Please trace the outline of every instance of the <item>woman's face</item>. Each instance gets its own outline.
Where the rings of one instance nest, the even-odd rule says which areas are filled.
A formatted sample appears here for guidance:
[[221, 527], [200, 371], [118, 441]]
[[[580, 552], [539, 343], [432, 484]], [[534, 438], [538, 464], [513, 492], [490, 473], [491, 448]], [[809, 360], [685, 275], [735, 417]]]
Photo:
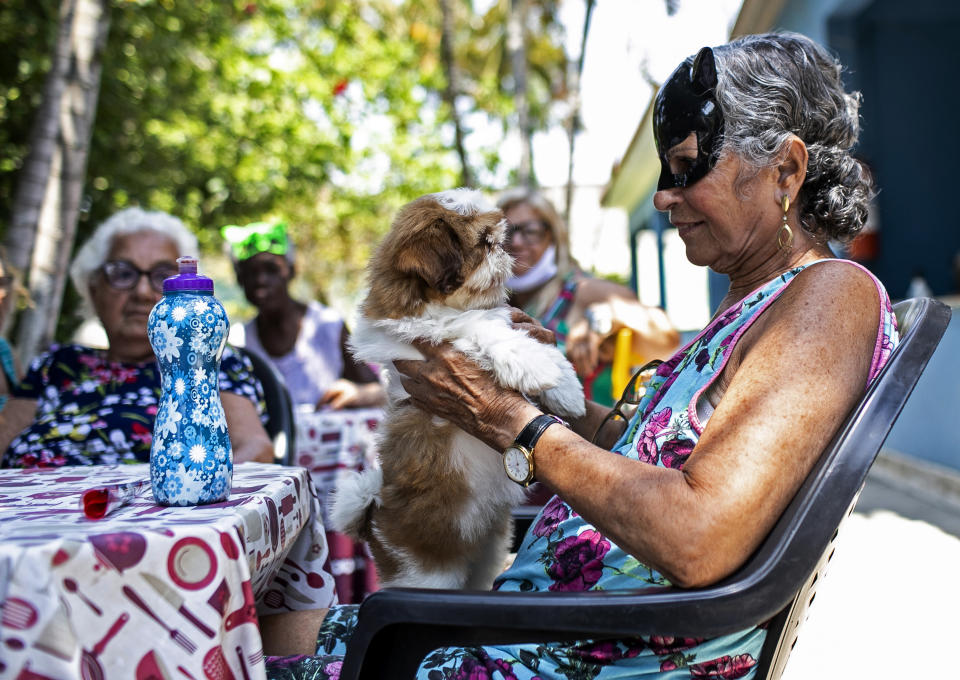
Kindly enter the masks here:
[[[119, 361], [146, 361], [154, 356], [147, 335], [147, 322], [149, 314], [154, 306], [162, 297], [162, 290], [156, 290], [152, 278], [160, 280], [163, 274], [174, 275], [177, 270], [176, 260], [179, 255], [176, 243], [166, 235], [150, 230], [119, 235], [114, 238], [105, 263], [118, 262], [126, 263], [141, 271], [132, 287], [125, 289], [110, 284], [102, 268], [91, 277], [90, 291], [94, 309], [105, 329], [110, 345], [108, 354], [111, 359]], [[154, 276], [147, 275], [148, 272], [155, 272]]]
[[[658, 190], [653, 197], [656, 210], [669, 212], [669, 220], [676, 228], [685, 245], [687, 260], [697, 265], [710, 267], [715, 271], [734, 276], [774, 256], [777, 250], [776, 233], [780, 227], [781, 213], [777, 196], [776, 169], [763, 167], [756, 176], [737, 184], [741, 171], [752, 172], [736, 154], [725, 154], [703, 178], [689, 186]], [[682, 172], [697, 159], [696, 135], [692, 133], [688, 138], [668, 151], [667, 157], [672, 173]]]
[[288, 295], [287, 287], [293, 275], [292, 267], [284, 256], [271, 253], [263, 252], [238, 263], [236, 269], [238, 280], [244, 291], [247, 300], [259, 309], [270, 306], [271, 302], [284, 300]]
[[525, 273], [536, 264], [553, 241], [552, 234], [548, 227], [535, 210], [526, 204], [520, 203], [504, 211], [509, 227], [505, 249], [514, 258], [513, 275], [519, 276]]

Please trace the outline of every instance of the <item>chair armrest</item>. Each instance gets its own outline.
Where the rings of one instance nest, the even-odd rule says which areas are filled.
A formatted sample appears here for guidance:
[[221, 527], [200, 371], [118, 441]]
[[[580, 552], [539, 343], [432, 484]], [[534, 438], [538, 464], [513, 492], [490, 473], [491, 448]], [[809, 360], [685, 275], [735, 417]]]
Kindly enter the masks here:
[[746, 585], [741, 581], [728, 585], [720, 584], [702, 589], [656, 588], [642, 590], [565, 593], [533, 593], [404, 589], [387, 589], [371, 594], [361, 606], [357, 628], [351, 637], [341, 672], [341, 680], [414, 679], [418, 666], [429, 652], [440, 647], [541, 642], [556, 642], [656, 634], [692, 637], [710, 637], [730, 633], [765, 622], [788, 604], [791, 593], [762, 582]]

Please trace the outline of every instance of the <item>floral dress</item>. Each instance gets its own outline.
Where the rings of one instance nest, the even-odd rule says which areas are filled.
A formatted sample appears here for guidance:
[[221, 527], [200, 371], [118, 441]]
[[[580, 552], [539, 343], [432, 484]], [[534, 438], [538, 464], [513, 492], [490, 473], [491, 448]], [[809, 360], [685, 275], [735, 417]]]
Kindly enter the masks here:
[[[661, 679], [716, 678], [752, 678], [765, 637], [764, 629], [757, 627], [712, 639], [655, 636], [578, 642], [439, 649], [429, 654], [421, 665], [418, 678], [432, 680], [496, 678], [510, 680], [657, 678]], [[804, 267], [798, 267], [772, 280], [728, 309], [674, 356], [659, 366], [628, 428], [613, 450], [620, 454], [656, 466], [682, 469], [705, 426], [695, 411], [698, 398], [723, 369], [733, 347], [747, 329]], [[504, 591], [543, 591], [566, 592], [643, 588], [670, 585], [664, 576], [623, 551], [556, 496], [547, 503], [528, 532], [512, 566], [497, 579], [494, 588]], [[356, 620], [357, 606], [333, 607], [319, 633], [317, 657], [268, 658], [268, 676], [274, 680], [310, 678], [316, 680], [339, 678], [340, 662]], [[899, 339], [889, 299], [879, 282], [875, 280], [880, 295], [879, 326], [869, 377], [873, 381]]]
[[[0, 461], [0, 467], [54, 467], [58, 466], [149, 462], [154, 421], [161, 392], [159, 370], [156, 361], [129, 363], [107, 361], [105, 351], [76, 345], [54, 346], [48, 352], [36, 358], [25, 376], [13, 393], [14, 397], [38, 400], [35, 421], [14, 439]], [[256, 405], [262, 420], [266, 417], [262, 387], [255, 377], [249, 360], [226, 347], [222, 356], [219, 379], [221, 391], [231, 392], [249, 399]]]

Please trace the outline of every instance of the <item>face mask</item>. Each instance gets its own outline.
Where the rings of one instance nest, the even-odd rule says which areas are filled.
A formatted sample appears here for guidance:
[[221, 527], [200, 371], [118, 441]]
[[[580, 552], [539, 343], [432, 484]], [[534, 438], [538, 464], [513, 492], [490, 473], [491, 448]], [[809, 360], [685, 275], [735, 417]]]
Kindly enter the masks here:
[[[724, 123], [722, 113], [715, 97], [717, 74], [713, 51], [708, 47], [704, 47], [693, 57], [686, 59], [671, 75], [658, 92], [654, 109], [653, 123], [655, 140], [662, 169], [658, 184], [658, 190], [690, 186], [708, 173], [716, 164], [722, 144]], [[667, 151], [685, 140], [692, 133], [696, 133], [698, 156], [683, 172], [675, 174], [671, 172], [666, 156]]]
[[556, 246], [552, 243], [544, 252], [539, 261], [525, 273], [519, 276], [510, 278], [506, 284], [511, 291], [522, 293], [538, 288], [555, 276], [558, 270], [556, 262]]

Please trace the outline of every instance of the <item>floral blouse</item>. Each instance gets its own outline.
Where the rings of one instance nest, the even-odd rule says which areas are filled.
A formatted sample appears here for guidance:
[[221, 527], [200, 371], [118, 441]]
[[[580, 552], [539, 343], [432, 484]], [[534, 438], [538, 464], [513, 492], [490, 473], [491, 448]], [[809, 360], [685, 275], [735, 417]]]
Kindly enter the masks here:
[[[25, 377], [14, 391], [12, 396], [37, 400], [38, 406], [34, 422], [14, 439], [0, 461], [0, 467], [54, 467], [58, 466], [149, 462], [154, 421], [161, 393], [159, 369], [156, 362], [126, 363], [107, 361], [105, 351], [76, 345], [55, 346], [33, 361]], [[228, 345], [222, 356], [219, 379], [221, 391], [231, 392], [250, 399], [257, 407], [261, 420], [265, 419], [263, 391], [247, 358], [231, 350]]]
[[[753, 677], [766, 632], [757, 627], [712, 639], [658, 636], [577, 642], [438, 649], [427, 656], [418, 671], [420, 680], [501, 678], [511, 680], [650, 678], [665, 679], [713, 678], [722, 679]], [[657, 370], [630, 424], [613, 450], [621, 455], [656, 466], [682, 469], [704, 427], [695, 411], [698, 398], [722, 370], [739, 338], [804, 267], [797, 267], [772, 280], [727, 310]], [[570, 592], [643, 588], [670, 585], [665, 577], [620, 549], [556, 495], [546, 504], [528, 532], [511, 567], [497, 579], [494, 588], [503, 591], [545, 591]], [[321, 628], [317, 657], [268, 659], [268, 677], [279, 680], [296, 677], [339, 678], [340, 659], [356, 620], [356, 607], [334, 606]], [[880, 294], [879, 324], [869, 379], [876, 377], [899, 340], [890, 301], [878, 280], [874, 279]]]

